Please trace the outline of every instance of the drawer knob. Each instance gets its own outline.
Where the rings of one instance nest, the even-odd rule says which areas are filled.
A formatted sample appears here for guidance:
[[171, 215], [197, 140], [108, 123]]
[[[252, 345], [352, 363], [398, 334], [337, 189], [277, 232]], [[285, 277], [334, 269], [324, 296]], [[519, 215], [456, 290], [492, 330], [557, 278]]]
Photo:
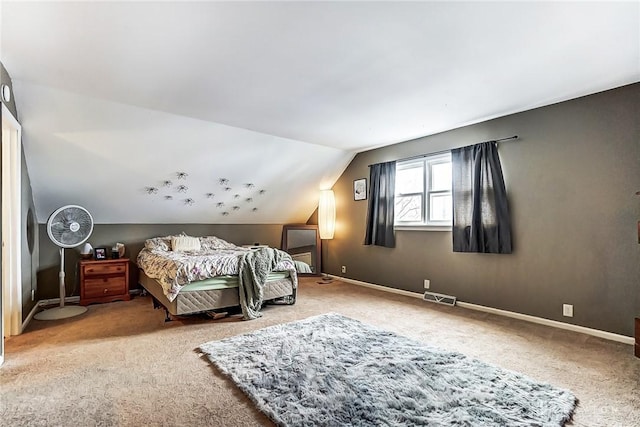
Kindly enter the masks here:
[[106, 294], [108, 291], [108, 289], [104, 289], [103, 293]]

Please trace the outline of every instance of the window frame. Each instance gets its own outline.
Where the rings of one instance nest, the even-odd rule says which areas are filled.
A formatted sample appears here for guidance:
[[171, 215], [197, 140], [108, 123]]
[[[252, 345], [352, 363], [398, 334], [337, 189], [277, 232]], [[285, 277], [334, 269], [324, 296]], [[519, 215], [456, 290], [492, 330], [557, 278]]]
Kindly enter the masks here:
[[425, 156], [418, 159], [413, 159], [396, 162], [396, 173], [403, 169], [422, 166], [423, 187], [422, 192], [414, 193], [398, 193], [396, 180], [396, 188], [395, 197], [420, 196], [422, 200], [421, 207], [421, 219], [419, 222], [413, 221], [399, 221], [396, 215], [394, 219], [394, 228], [398, 230], [439, 231], [450, 231], [452, 228], [452, 220], [446, 221], [431, 220], [432, 211], [431, 196], [438, 195], [447, 194], [452, 196], [452, 187], [448, 190], [432, 190], [433, 175], [432, 166], [444, 163], [451, 163], [451, 152], [447, 152]]

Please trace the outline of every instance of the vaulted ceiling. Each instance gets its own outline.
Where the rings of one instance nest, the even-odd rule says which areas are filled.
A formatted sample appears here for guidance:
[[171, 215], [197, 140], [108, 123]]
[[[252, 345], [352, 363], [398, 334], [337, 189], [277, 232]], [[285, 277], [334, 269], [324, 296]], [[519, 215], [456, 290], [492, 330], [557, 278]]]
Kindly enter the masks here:
[[27, 162], [39, 221], [43, 222], [56, 207], [72, 203], [88, 207], [98, 223], [281, 223], [305, 221], [317, 206], [318, 190], [332, 185], [357, 152], [402, 141], [612, 88], [640, 80], [640, 7], [639, 3], [551, 2], [21, 2], [2, 1], [0, 59], [12, 77]]

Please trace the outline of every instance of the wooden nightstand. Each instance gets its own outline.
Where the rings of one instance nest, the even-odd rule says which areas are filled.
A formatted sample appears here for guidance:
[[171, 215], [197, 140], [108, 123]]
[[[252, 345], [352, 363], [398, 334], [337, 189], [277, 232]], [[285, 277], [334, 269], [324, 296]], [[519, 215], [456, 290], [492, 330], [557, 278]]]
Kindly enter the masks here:
[[129, 258], [123, 258], [121, 259], [99, 260], [100, 261], [88, 260], [84, 260], [80, 261], [80, 305], [86, 305], [93, 303], [103, 303], [118, 300], [130, 301], [129, 286]]

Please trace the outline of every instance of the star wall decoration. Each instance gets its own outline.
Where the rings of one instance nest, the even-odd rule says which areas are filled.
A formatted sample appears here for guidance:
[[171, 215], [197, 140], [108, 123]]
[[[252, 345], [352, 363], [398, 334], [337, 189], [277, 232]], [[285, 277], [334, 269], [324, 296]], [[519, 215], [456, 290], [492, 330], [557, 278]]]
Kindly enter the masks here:
[[[219, 200], [215, 203], [215, 207], [222, 210], [220, 215], [228, 216], [235, 212], [243, 210], [238, 203], [240, 201], [250, 205], [246, 209], [252, 212], [258, 211], [257, 206], [250, 206], [255, 203], [255, 197], [258, 195], [262, 196], [266, 193], [266, 189], [254, 190], [257, 186], [251, 182], [245, 182], [236, 186], [231, 186], [229, 178], [218, 178], [217, 182], [221, 187], [225, 194], [217, 196], [214, 192], [205, 192], [201, 194], [207, 199], [212, 199], [216, 198]], [[157, 186], [148, 186], [144, 187], [145, 194], [154, 195], [160, 193], [160, 197], [167, 202], [176, 200], [175, 196], [166, 192], [179, 193], [186, 193], [190, 190], [186, 184], [175, 185], [175, 181], [171, 179], [157, 180]], [[197, 201], [191, 197], [185, 198], [178, 198], [178, 202], [186, 206], [193, 206]], [[172, 174], [171, 178], [186, 181], [189, 174], [183, 171], [179, 171]], [[196, 180], [199, 187], [203, 184], [200, 180]], [[226, 205], [232, 205], [229, 209], [224, 210]]]

